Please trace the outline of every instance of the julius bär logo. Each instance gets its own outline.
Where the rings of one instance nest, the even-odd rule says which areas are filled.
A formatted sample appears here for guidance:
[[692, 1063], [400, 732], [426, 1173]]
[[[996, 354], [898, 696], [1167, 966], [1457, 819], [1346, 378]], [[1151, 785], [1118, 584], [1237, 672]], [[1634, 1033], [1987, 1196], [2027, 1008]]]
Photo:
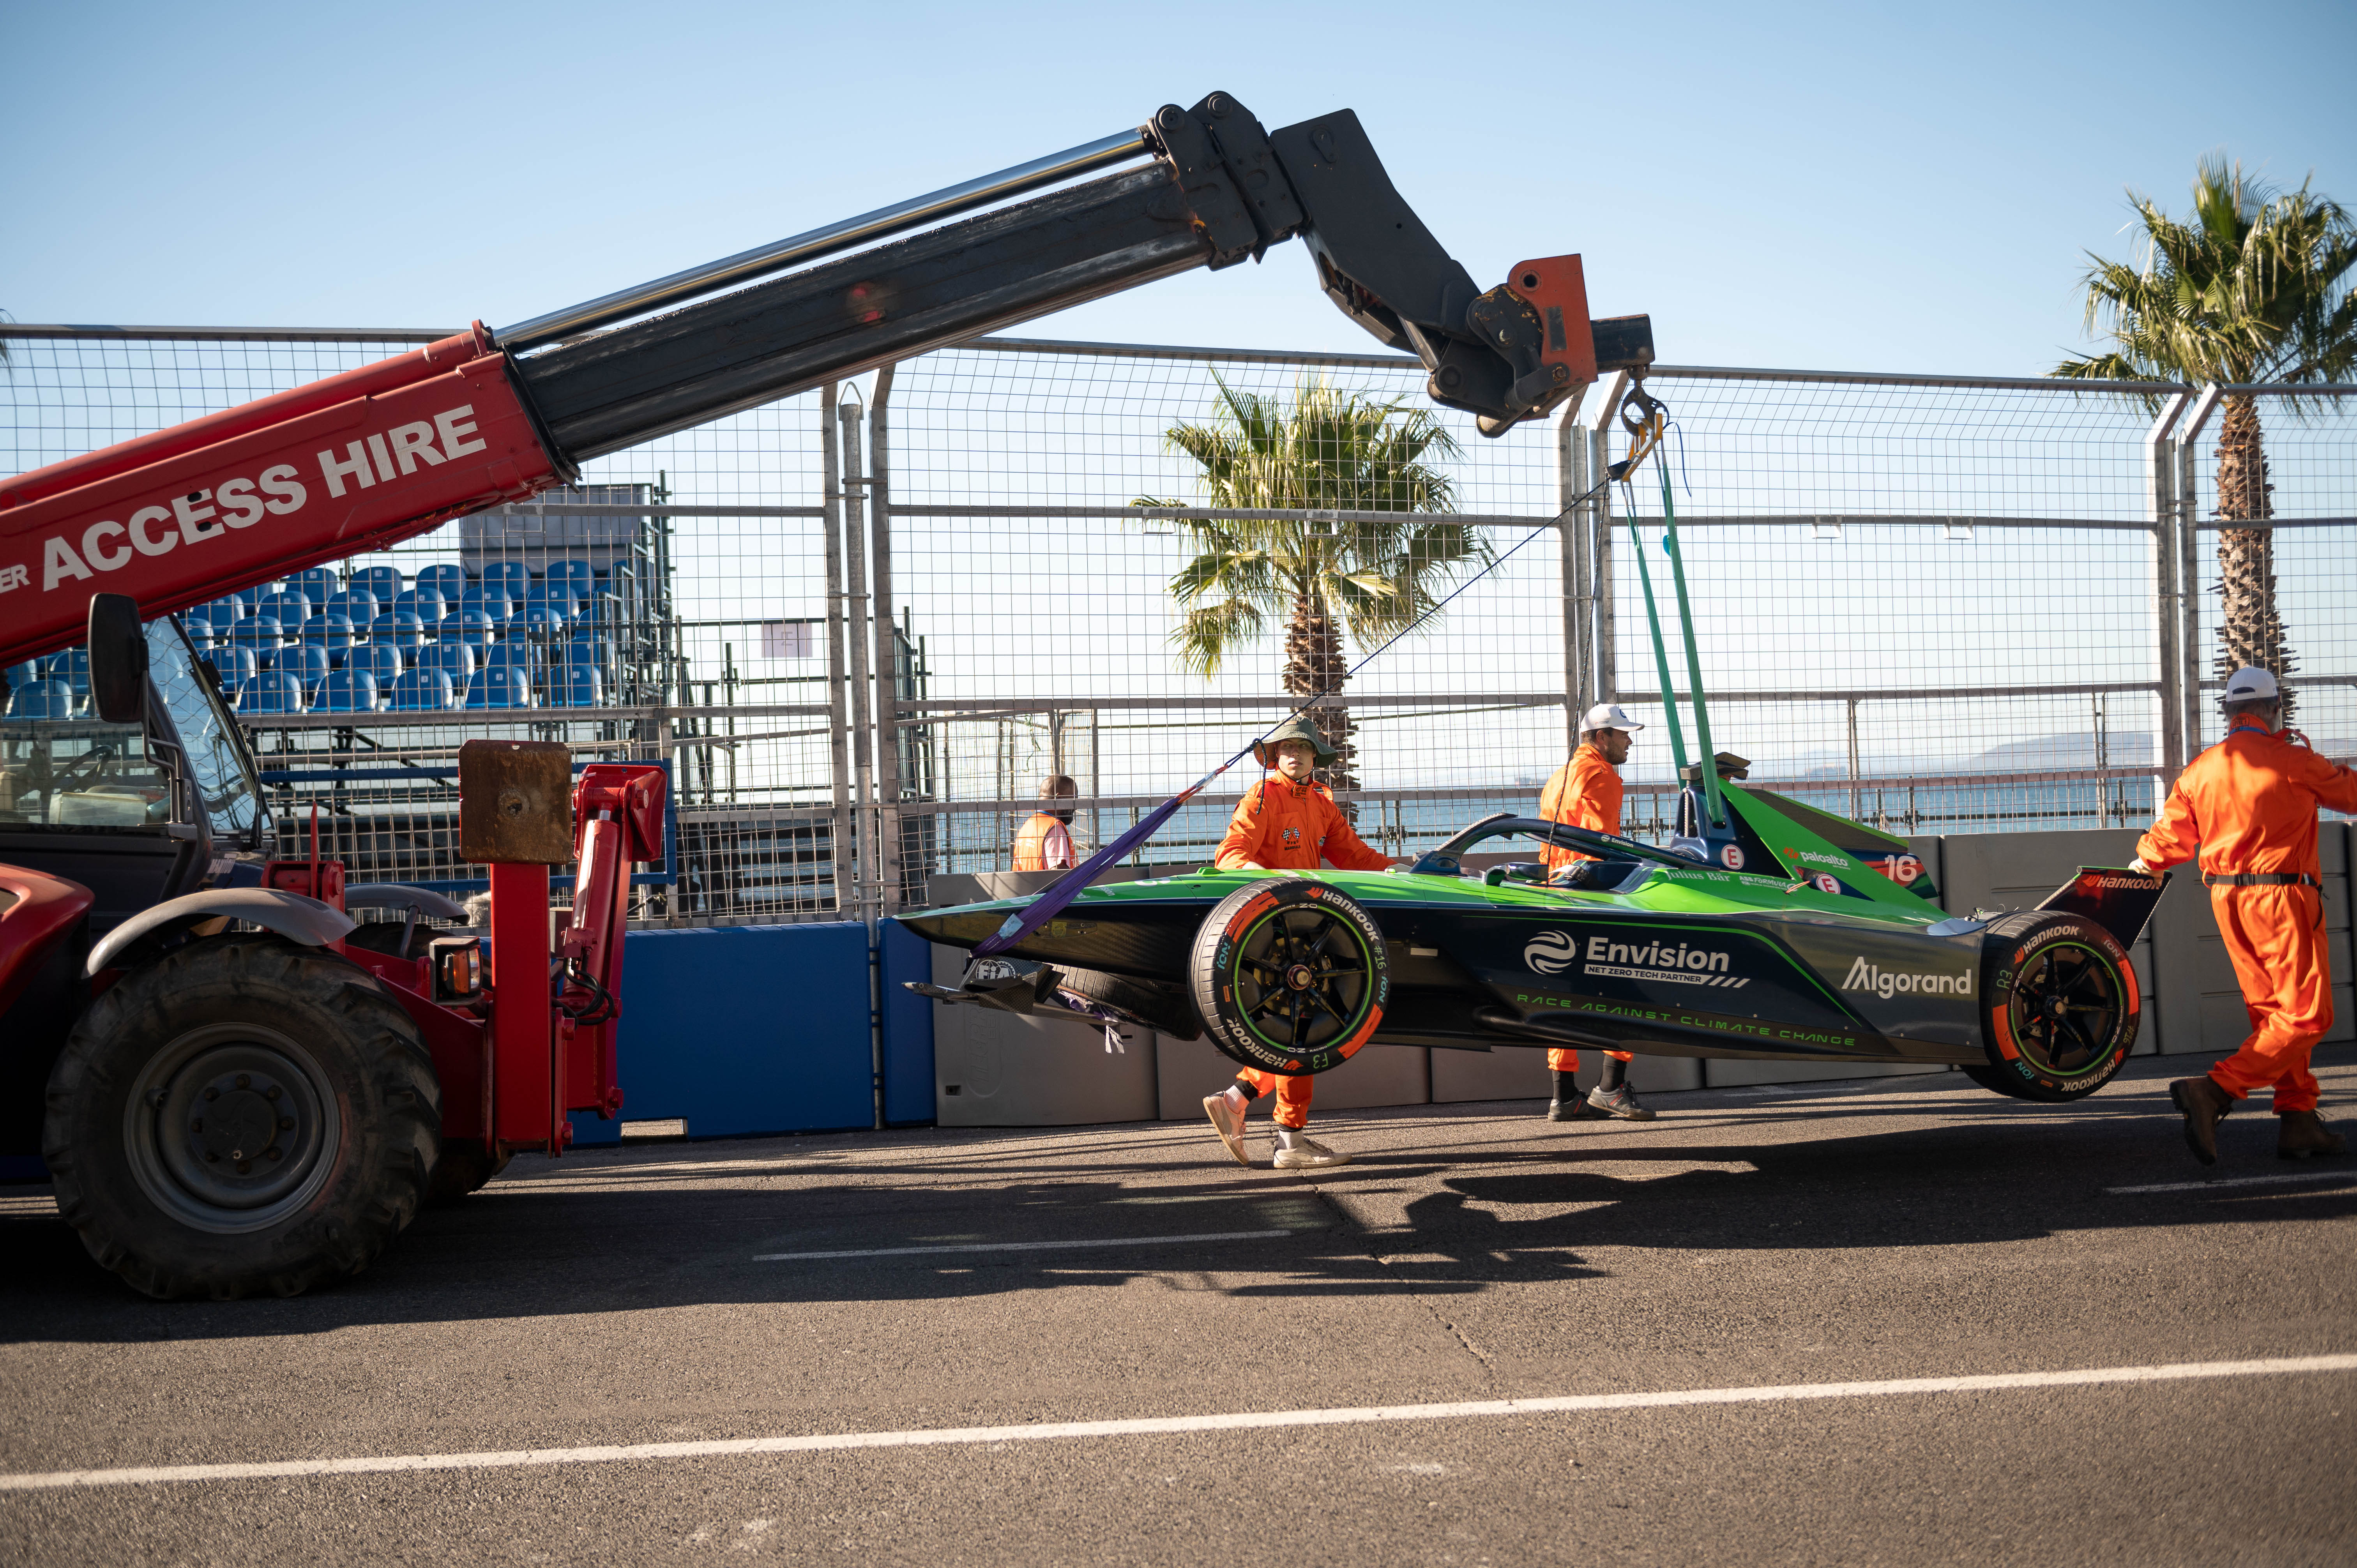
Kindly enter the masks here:
[[1973, 995], [1973, 975], [1970, 970], [1953, 974], [1882, 971], [1862, 956], [1857, 959], [1843, 983], [1843, 990], [1869, 992], [1886, 999], [1897, 994], [1948, 994], [1966, 996]]
[[1537, 934], [1524, 947], [1523, 955], [1526, 965], [1536, 972], [1549, 975], [1560, 972], [1570, 966], [1577, 957], [1577, 948], [1573, 939], [1566, 932], [1547, 929]]

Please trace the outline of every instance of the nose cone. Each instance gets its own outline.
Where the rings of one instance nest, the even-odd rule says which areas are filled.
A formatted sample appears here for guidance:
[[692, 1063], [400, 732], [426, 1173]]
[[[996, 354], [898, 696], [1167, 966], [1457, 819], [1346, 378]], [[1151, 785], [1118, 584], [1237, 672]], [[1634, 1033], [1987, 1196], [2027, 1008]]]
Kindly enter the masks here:
[[1011, 899], [920, 912], [897, 917], [900, 923], [931, 942], [972, 948], [997, 930], [1008, 914], [1022, 908], [1029, 899]]

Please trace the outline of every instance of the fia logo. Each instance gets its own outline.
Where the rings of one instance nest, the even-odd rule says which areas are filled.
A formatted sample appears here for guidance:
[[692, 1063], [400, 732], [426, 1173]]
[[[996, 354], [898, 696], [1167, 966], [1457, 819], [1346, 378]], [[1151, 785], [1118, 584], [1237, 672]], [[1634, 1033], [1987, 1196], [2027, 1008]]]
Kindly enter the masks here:
[[1298, 828], [1287, 827], [1281, 831], [1281, 838], [1284, 844], [1288, 847], [1297, 846], [1300, 839], [1300, 833]]

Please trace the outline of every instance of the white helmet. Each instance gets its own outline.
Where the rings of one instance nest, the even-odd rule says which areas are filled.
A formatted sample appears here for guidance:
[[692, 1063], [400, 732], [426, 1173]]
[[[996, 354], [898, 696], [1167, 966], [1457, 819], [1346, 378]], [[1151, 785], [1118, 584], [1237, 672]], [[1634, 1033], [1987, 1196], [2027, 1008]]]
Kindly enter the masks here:
[[1615, 702], [1594, 705], [1583, 715], [1579, 727], [1581, 734], [1608, 729], [1632, 733], [1646, 727], [1634, 720]]
[[2279, 690], [2275, 677], [2266, 669], [2246, 666], [2237, 670], [2228, 680], [2221, 702], [2226, 703], [2274, 701], [2279, 700]]

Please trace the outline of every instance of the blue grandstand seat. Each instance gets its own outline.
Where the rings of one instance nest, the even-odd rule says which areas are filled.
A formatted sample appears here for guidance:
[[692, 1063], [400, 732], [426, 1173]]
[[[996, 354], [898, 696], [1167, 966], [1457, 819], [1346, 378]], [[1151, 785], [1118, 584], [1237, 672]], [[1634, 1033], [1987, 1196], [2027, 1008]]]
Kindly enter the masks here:
[[462, 613], [482, 615], [493, 625], [504, 627], [515, 615], [515, 604], [503, 586], [496, 585], [479, 585], [467, 589], [460, 598], [459, 608]]
[[381, 564], [360, 569], [352, 573], [349, 584], [350, 587], [366, 590], [376, 598], [381, 606], [388, 604], [404, 589], [403, 575], [397, 567]]
[[274, 618], [283, 627], [298, 626], [313, 613], [310, 602], [307, 596], [299, 592], [283, 590], [265, 595], [257, 604], [256, 616]]
[[353, 649], [347, 660], [347, 669], [366, 671], [374, 677], [381, 692], [387, 692], [407, 666], [404, 650], [390, 642], [373, 640], [368, 644]]
[[467, 586], [466, 575], [458, 565], [440, 563], [422, 569], [414, 575], [414, 584], [419, 590], [432, 589], [447, 600], [456, 601]]
[[356, 628], [364, 627], [380, 612], [380, 603], [374, 596], [364, 589], [348, 588], [330, 596], [322, 608], [325, 614], [341, 615]]
[[5, 671], [0, 671], [1, 683], [11, 690], [28, 685], [34, 682], [43, 678], [42, 671], [36, 661], [29, 661], [7, 667]]
[[231, 628], [229, 639], [231, 646], [253, 650], [266, 657], [268, 651], [279, 646], [284, 639], [280, 623], [272, 617], [256, 617], [241, 620]]
[[516, 668], [530, 673], [537, 671], [545, 662], [539, 649], [528, 641], [511, 639], [493, 645], [486, 650], [485, 668]]
[[454, 684], [447, 671], [420, 666], [404, 672], [393, 683], [391, 706], [395, 711], [432, 711], [447, 709], [453, 705]]
[[402, 612], [386, 612], [376, 617], [368, 627], [369, 641], [405, 649], [414, 649], [423, 645], [425, 640], [425, 625], [417, 615]]
[[274, 671], [261, 673], [241, 682], [237, 691], [235, 708], [240, 714], [300, 714], [305, 708], [303, 686], [293, 673]]
[[491, 620], [479, 613], [461, 611], [446, 616], [437, 627], [437, 640], [446, 643], [462, 643], [473, 646], [488, 646], [495, 640], [495, 632]]
[[373, 676], [364, 670], [344, 669], [330, 673], [321, 685], [314, 710], [334, 713], [360, 713], [375, 711], [378, 702], [378, 685]]
[[301, 593], [317, 611], [339, 586], [335, 570], [325, 566], [315, 566], [289, 575], [285, 581], [288, 589]]
[[305, 644], [280, 649], [273, 660], [271, 671], [292, 674], [299, 680], [307, 703], [315, 698], [319, 687], [333, 668], [327, 649], [314, 645]]
[[581, 707], [597, 706], [602, 701], [602, 682], [599, 672], [594, 666], [569, 665], [552, 675], [549, 684], [552, 705]]
[[242, 607], [233, 599], [222, 599], [193, 607], [183, 614], [184, 624], [193, 632], [201, 625], [217, 636], [224, 634], [242, 617]]
[[303, 623], [300, 633], [303, 643], [326, 650], [331, 665], [340, 665], [353, 640], [352, 624], [345, 616], [320, 614], [312, 617]]
[[563, 611], [554, 607], [544, 606], [525, 610], [520, 623], [529, 634], [552, 641], [561, 640], [567, 628], [568, 618]]
[[455, 686], [462, 687], [478, 665], [475, 648], [464, 642], [429, 643], [415, 650], [412, 661], [412, 668], [439, 670], [449, 675]]
[[526, 614], [544, 608], [554, 610], [568, 620], [576, 614], [587, 600], [587, 595], [576, 591], [572, 584], [560, 578], [530, 585], [524, 596]]
[[77, 705], [74, 693], [66, 682], [53, 678], [43, 678], [15, 687], [9, 692], [5, 717], [15, 719], [63, 719], [72, 717]]
[[225, 646], [212, 650], [207, 655], [220, 675], [224, 695], [233, 693], [243, 680], [259, 672], [259, 661], [253, 650], [245, 647]]
[[551, 561], [544, 571], [545, 581], [568, 585], [576, 600], [586, 600], [595, 589], [597, 582], [596, 574], [588, 562], [576, 559]]
[[531, 681], [526, 671], [511, 667], [486, 669], [476, 673], [469, 681], [464, 706], [468, 709], [530, 707], [534, 705]]
[[393, 597], [391, 607], [393, 613], [413, 615], [428, 627], [435, 624], [450, 611], [450, 602], [445, 596], [428, 586], [406, 589]]
[[76, 648], [48, 657], [45, 672], [48, 678], [64, 682], [76, 698], [87, 697], [89, 692], [90, 667], [87, 650]]
[[497, 586], [505, 590], [511, 600], [522, 603], [531, 584], [531, 574], [523, 563], [517, 561], [497, 561], [486, 564], [479, 578], [484, 586]]
[[227, 596], [239, 604], [241, 618], [255, 614], [258, 602], [274, 589], [273, 585], [258, 585], [253, 586], [238, 590]]

